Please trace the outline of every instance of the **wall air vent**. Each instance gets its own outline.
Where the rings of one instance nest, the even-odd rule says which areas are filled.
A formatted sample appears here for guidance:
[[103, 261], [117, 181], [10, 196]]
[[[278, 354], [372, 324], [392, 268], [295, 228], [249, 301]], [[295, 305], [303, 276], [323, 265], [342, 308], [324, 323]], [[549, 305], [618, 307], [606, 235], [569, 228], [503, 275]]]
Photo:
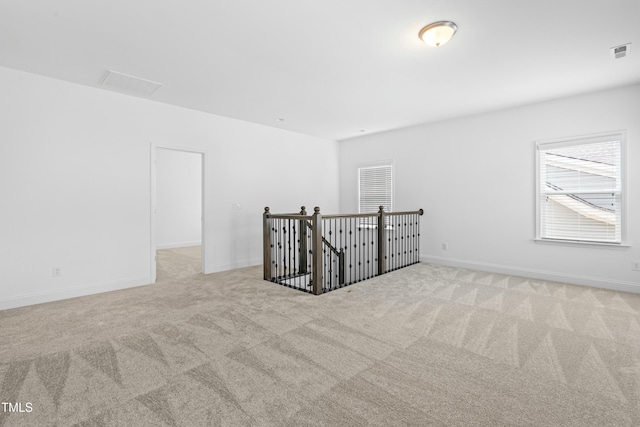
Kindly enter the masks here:
[[611, 55], [613, 59], [618, 59], [623, 58], [629, 55], [631, 50], [631, 43], [627, 43], [619, 46], [613, 47], [610, 49]]
[[150, 96], [163, 85], [161, 83], [155, 82], [137, 77], [109, 70], [101, 82], [102, 85], [113, 89], [132, 94], [146, 96]]

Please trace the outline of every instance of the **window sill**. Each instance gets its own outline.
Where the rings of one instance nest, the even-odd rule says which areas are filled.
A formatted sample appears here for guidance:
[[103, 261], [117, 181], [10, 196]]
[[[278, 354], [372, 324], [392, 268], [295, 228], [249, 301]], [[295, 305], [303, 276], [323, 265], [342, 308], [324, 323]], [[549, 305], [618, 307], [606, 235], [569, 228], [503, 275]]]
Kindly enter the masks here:
[[625, 250], [632, 247], [628, 244], [607, 243], [579, 241], [550, 239], [534, 238], [533, 241], [537, 244], [544, 244], [565, 246], [582, 247], [606, 248], [611, 249], [616, 249]]

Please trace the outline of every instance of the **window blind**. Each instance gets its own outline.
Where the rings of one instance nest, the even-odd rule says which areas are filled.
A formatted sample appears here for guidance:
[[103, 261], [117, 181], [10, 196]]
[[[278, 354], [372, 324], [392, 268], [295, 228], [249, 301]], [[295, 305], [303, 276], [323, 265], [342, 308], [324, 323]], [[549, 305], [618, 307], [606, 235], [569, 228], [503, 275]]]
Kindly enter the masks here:
[[539, 183], [539, 210], [538, 214], [540, 238], [590, 242], [621, 243], [622, 205], [622, 176], [621, 172], [622, 152], [622, 139], [620, 134], [603, 138], [570, 141], [538, 145]]
[[389, 212], [393, 210], [392, 179], [392, 165], [381, 165], [377, 166], [363, 167], [359, 168], [359, 213], [374, 213], [379, 211], [379, 207], [383, 206], [385, 211]]

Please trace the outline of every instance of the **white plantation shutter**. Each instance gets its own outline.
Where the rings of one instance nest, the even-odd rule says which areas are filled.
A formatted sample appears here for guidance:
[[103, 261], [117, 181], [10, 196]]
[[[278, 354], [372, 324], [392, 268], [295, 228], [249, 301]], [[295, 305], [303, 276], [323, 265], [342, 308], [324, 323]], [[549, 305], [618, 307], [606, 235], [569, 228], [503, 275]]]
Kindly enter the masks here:
[[537, 145], [538, 165], [538, 222], [539, 238], [545, 239], [608, 243], [622, 243], [622, 226], [622, 135], [617, 134], [600, 137]]
[[389, 212], [393, 210], [392, 179], [392, 165], [388, 164], [378, 166], [362, 167], [358, 169], [359, 173], [359, 213], [373, 213], [378, 212], [380, 205], [384, 207], [385, 212]]

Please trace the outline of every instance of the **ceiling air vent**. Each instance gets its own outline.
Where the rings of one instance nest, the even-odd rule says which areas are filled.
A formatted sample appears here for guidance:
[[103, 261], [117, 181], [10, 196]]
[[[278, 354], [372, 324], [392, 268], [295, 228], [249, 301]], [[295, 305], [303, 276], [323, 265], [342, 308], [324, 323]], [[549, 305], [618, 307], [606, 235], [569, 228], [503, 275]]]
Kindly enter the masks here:
[[114, 89], [132, 94], [147, 96], [151, 95], [163, 85], [161, 83], [155, 82], [137, 77], [109, 70], [101, 82], [102, 85]]
[[618, 59], [623, 58], [629, 55], [630, 53], [631, 47], [631, 43], [626, 44], [610, 48], [612, 58], [614, 59]]

